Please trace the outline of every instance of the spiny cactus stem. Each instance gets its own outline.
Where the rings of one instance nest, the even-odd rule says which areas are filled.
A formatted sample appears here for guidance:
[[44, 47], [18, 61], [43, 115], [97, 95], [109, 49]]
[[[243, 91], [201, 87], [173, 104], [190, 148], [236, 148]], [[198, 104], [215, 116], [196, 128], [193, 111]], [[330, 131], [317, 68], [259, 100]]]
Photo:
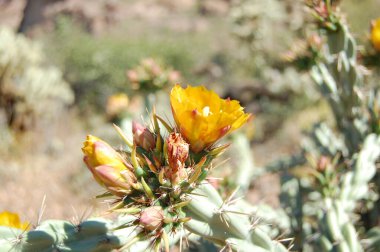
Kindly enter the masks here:
[[227, 202], [223, 202], [220, 196], [215, 189], [210, 184], [205, 183], [195, 190], [196, 194], [190, 196], [192, 200], [185, 209], [186, 215], [192, 217], [190, 221], [184, 224], [186, 229], [222, 246], [227, 246], [231, 248], [235, 251], [288, 251], [285, 247], [278, 242], [273, 240], [257, 226], [253, 225], [248, 215], [242, 213], [235, 207]]

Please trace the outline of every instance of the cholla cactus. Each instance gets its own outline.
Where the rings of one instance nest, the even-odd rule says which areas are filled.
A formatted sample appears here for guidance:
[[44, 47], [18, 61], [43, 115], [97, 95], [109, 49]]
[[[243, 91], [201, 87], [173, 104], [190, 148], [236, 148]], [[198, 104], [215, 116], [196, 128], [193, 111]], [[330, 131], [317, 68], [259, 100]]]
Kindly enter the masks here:
[[[161, 242], [167, 240], [167, 234], [180, 230], [189, 219], [183, 209], [192, 199], [188, 196], [205, 178], [210, 167], [212, 160], [224, 150], [226, 146], [214, 147], [214, 143], [229, 132], [242, 126], [250, 116], [244, 113], [237, 101], [222, 100], [216, 94], [201, 87], [183, 89], [178, 85], [173, 88], [170, 98], [174, 117], [177, 126], [173, 128], [167, 123], [155, 114], [153, 114], [154, 126], [152, 130], [135, 122], [133, 126], [133, 143], [126, 142], [130, 149], [119, 152], [112, 149], [108, 144], [93, 136], [88, 136], [83, 148], [85, 156], [85, 162], [97, 181], [115, 198], [113, 210], [118, 212], [133, 214], [136, 218], [129, 225], [141, 227], [143, 231], [137, 236], [143, 239], [154, 237], [154, 247], [160, 246]], [[166, 137], [162, 137], [159, 122], [163, 124], [169, 133]], [[119, 132], [126, 141], [123, 133]]]
[[[280, 162], [278, 167], [285, 168], [293, 167], [301, 164], [308, 160], [310, 165], [315, 168], [311, 173], [315, 175], [312, 180], [307, 172], [300, 177], [293, 178], [294, 183], [291, 188], [287, 187], [289, 183], [283, 185], [283, 191], [289, 198], [288, 202], [298, 202], [291, 210], [290, 214], [300, 213], [301, 218], [296, 220], [299, 223], [293, 231], [295, 235], [302, 229], [302, 239], [296, 239], [296, 248], [307, 250], [311, 248], [327, 251], [363, 251], [359, 236], [355, 228], [357, 218], [353, 217], [359, 206], [359, 211], [364, 210], [358, 203], [362, 201], [369, 202], [377, 199], [378, 195], [370, 190], [370, 183], [376, 173], [376, 163], [380, 153], [380, 139], [378, 135], [378, 102], [377, 91], [364, 86], [364, 68], [357, 62], [357, 49], [356, 42], [350, 32], [347, 25], [339, 14], [336, 3], [331, 5], [331, 1], [311, 1], [311, 10], [316, 19], [318, 30], [318, 39], [321, 43], [318, 47], [308, 46], [304, 48], [310, 52], [302, 55], [310, 56], [309, 60], [314, 64], [311, 69], [311, 73], [320, 93], [328, 102], [335, 120], [336, 130], [331, 129], [326, 123], [317, 123], [311, 132], [309, 140], [305, 142], [302, 153], [284, 162]], [[318, 240], [317, 243], [306, 242]], [[312, 162], [313, 158], [320, 162]], [[294, 190], [295, 195], [290, 194]]]
[[176, 71], [171, 68], [166, 66], [158, 61], [151, 58], [141, 60], [140, 64], [135, 68], [127, 71], [127, 75], [128, 79], [132, 86], [132, 89], [137, 90], [144, 93], [149, 93], [154, 92], [158, 90], [164, 89], [173, 85], [180, 81], [180, 72]]
[[[108, 193], [115, 199], [112, 211], [133, 215], [135, 218], [126, 225], [135, 226], [139, 232], [134, 241], [152, 239], [152, 246], [158, 248], [162, 242], [167, 249], [169, 243], [168, 238], [171, 233], [182, 233], [186, 229], [216, 243], [221, 246], [230, 247], [235, 250], [249, 251], [256, 248], [262, 251], [284, 250], [283, 246], [272, 240], [258, 228], [252, 226], [248, 216], [239, 216], [239, 211], [230, 201], [224, 202], [214, 188], [209, 185], [205, 184], [204, 180], [212, 166], [212, 160], [223, 152], [226, 146], [215, 146], [216, 141], [230, 132], [242, 126], [249, 119], [249, 114], [245, 114], [237, 101], [220, 99], [214, 92], [207, 90], [203, 87], [188, 87], [184, 89], [177, 85], [172, 90], [170, 98], [173, 115], [177, 126], [173, 128], [153, 112], [154, 128], [150, 129], [137, 123], [133, 124], [133, 143], [127, 140], [125, 135], [118, 129], [130, 150], [117, 152], [104, 142], [94, 137], [89, 136], [83, 149], [85, 156], [85, 162], [97, 181], [107, 189]], [[165, 127], [169, 135], [162, 137], [159, 122]]]
[[[114, 150], [109, 144], [94, 136], [88, 136], [82, 149], [85, 163], [97, 182], [107, 190], [100, 197], [110, 197], [111, 207], [108, 211], [119, 213], [119, 219], [114, 223], [100, 219], [88, 220], [75, 225], [64, 221], [45, 221], [31, 231], [22, 233], [18, 230], [15, 237], [5, 230], [0, 229], [5, 238], [0, 238], [0, 243], [3, 247], [19, 249], [23, 251], [65, 250], [84, 251], [103, 251], [117, 248], [121, 250], [140, 251], [150, 248], [169, 250], [169, 246], [174, 243], [181, 237], [191, 232], [211, 241], [217, 245], [235, 251], [287, 251], [283, 245], [266, 234], [261, 227], [253, 222], [252, 210], [247, 211], [237, 204], [233, 194], [224, 202], [218, 193], [205, 179], [212, 167], [212, 160], [223, 152], [227, 146], [217, 146], [216, 142], [222, 137], [239, 128], [247, 122], [251, 115], [245, 113], [238, 101], [220, 98], [213, 92], [201, 87], [188, 87], [184, 89], [177, 85], [171, 91], [170, 99], [173, 116], [176, 123], [174, 127], [153, 112], [153, 125], [152, 129], [137, 123], [133, 124], [133, 142], [129, 141], [122, 131], [116, 126], [118, 132], [125, 142], [127, 149]], [[167, 135], [163, 135], [160, 125], [166, 127]]]
[[339, 134], [335, 134], [326, 124], [320, 124], [315, 127], [313, 135], [313, 147], [307, 147], [305, 152], [325, 159], [324, 155], [335, 161], [331, 164], [324, 162], [317, 164], [316, 180], [319, 187], [321, 204], [316, 205], [316, 215], [319, 246], [324, 251], [363, 251], [355, 228], [352, 216], [360, 200], [369, 199], [370, 193], [369, 183], [376, 173], [376, 162], [380, 153], [380, 140], [377, 130], [378, 118], [377, 113], [378, 109], [374, 90], [363, 89], [363, 69], [357, 61], [356, 43], [338, 12], [336, 5], [332, 5], [330, 1], [315, 1], [311, 8], [317, 19], [320, 35], [326, 38], [326, 43], [321, 52], [322, 57], [318, 60], [312, 70], [312, 75], [319, 88], [321, 93], [329, 103], [335, 119], [337, 129]]
[[4, 109], [6, 113], [9, 126], [15, 129], [24, 129], [30, 126], [35, 118], [48, 114], [52, 114], [56, 110], [58, 105], [69, 104], [73, 101], [73, 94], [68, 85], [62, 78], [62, 74], [57, 68], [47, 65], [41, 47], [37, 44], [29, 40], [22, 35], [17, 35], [7, 28], [0, 28], [0, 108]]

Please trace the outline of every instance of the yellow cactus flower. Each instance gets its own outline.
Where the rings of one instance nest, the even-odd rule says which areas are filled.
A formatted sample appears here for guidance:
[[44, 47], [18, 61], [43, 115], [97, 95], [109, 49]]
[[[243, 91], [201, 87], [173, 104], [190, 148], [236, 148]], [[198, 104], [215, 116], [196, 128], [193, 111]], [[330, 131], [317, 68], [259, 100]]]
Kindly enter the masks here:
[[0, 226], [12, 227], [13, 228], [24, 230], [28, 230], [29, 228], [29, 223], [27, 222], [21, 222], [18, 214], [6, 211], [4, 211], [0, 213]]
[[375, 49], [380, 52], [380, 17], [372, 22], [371, 33], [371, 41]]
[[216, 93], [201, 86], [196, 87], [188, 86], [185, 90], [178, 84], [171, 90], [170, 99], [172, 112], [179, 131], [190, 144], [190, 149], [197, 153], [209, 147], [222, 137], [231, 132], [239, 128], [247, 122], [251, 115], [245, 113], [237, 100], [221, 99]]

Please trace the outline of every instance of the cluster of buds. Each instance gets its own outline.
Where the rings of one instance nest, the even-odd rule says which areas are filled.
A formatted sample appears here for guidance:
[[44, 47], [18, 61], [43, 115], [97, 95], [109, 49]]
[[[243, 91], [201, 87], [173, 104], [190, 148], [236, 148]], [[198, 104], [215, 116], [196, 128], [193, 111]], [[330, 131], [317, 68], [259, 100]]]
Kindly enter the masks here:
[[[153, 124], [151, 128], [147, 127], [136, 122], [133, 123], [133, 142], [129, 141], [126, 135], [116, 126], [114, 126], [128, 147], [124, 150], [117, 151], [103, 141], [93, 136], [88, 136], [82, 149], [84, 154], [84, 161], [98, 183], [106, 188], [107, 192], [103, 196], [109, 195], [114, 198], [114, 204], [110, 210], [122, 213], [131, 214], [137, 217], [129, 224], [141, 228], [141, 237], [155, 237], [156, 247], [161, 245], [168, 233], [174, 232], [183, 227], [183, 223], [189, 220], [182, 208], [190, 202], [188, 196], [206, 177], [213, 159], [225, 150], [228, 145], [216, 146], [216, 142], [222, 137], [246, 123], [251, 115], [245, 113], [237, 101], [226, 99], [221, 99], [217, 94], [202, 87], [189, 87], [184, 89], [177, 85], [172, 90], [170, 97], [173, 115], [176, 123], [174, 127], [153, 112]], [[165, 127], [168, 134], [163, 135], [160, 126]]]
[[321, 56], [320, 55], [322, 48], [323, 42], [320, 36], [313, 34], [306, 40], [301, 40], [293, 44], [291, 50], [282, 55], [283, 60], [291, 63], [301, 70], [309, 70]]
[[320, 192], [323, 196], [328, 197], [333, 197], [336, 195], [339, 181], [339, 177], [341, 174], [342, 167], [338, 164], [341, 162], [341, 157], [342, 156], [338, 155], [333, 158], [326, 156], [322, 155], [317, 158], [309, 157], [309, 163], [313, 169], [312, 169], [311, 173], [315, 180], [315, 189]]
[[338, 29], [338, 28], [337, 24], [340, 18], [338, 15], [337, 8], [338, 3], [339, 5], [339, 1], [335, 0], [308, 0], [310, 1], [306, 1], [306, 5], [310, 7], [312, 12], [312, 13], [316, 19], [317, 23], [321, 28], [325, 28], [325, 29], [334, 31]]
[[166, 87], [171, 86], [178, 82], [181, 77], [179, 72], [172, 69], [162, 64], [151, 58], [147, 58], [142, 60], [139, 65], [135, 68], [127, 71], [127, 77], [130, 83], [131, 83], [132, 89], [137, 90], [144, 92], [152, 92], [163, 89]]

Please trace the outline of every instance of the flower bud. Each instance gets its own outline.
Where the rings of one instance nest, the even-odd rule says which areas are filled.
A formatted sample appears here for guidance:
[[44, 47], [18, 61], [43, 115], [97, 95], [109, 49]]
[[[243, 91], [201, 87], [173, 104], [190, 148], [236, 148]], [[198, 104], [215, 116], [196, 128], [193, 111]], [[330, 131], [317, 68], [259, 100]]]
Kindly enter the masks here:
[[153, 133], [149, 131], [150, 130], [146, 127], [136, 122], [133, 122], [132, 125], [133, 139], [136, 145], [139, 146], [148, 151], [148, 150], [152, 150], [155, 146], [155, 138]]
[[318, 172], [322, 172], [326, 171], [326, 170], [331, 163], [331, 161], [329, 157], [325, 156], [321, 156], [318, 160], [316, 169], [317, 169]]
[[164, 213], [161, 207], [159, 206], [154, 206], [146, 208], [142, 212], [140, 218], [140, 223], [146, 230], [153, 231], [158, 229], [162, 226], [164, 218]]
[[105, 142], [94, 136], [89, 135], [84, 143], [82, 150], [84, 154], [84, 161], [98, 183], [108, 189], [113, 194], [120, 196], [130, 193], [132, 186], [137, 180], [134, 174], [127, 166], [120, 154]]
[[168, 80], [173, 83], [174, 83], [178, 82], [181, 78], [181, 75], [179, 71], [171, 71], [168, 76]]
[[138, 82], [138, 73], [134, 70], [130, 70], [126, 72], [128, 73], [126, 74], [129, 80], [129, 81], [133, 83]]
[[167, 141], [167, 153], [169, 168], [167, 174], [172, 183], [176, 184], [182, 179], [186, 176], [186, 171], [184, 170], [186, 161], [188, 157], [189, 153], [189, 144], [183, 139], [179, 133], [172, 132], [168, 137], [166, 141]]
[[128, 169], [123, 170], [119, 171], [110, 166], [103, 165], [105, 166], [99, 166], [95, 168], [95, 173], [97, 177], [101, 180], [103, 186], [107, 188], [112, 194], [119, 196], [123, 196], [130, 193], [133, 189], [132, 184], [136, 184], [137, 180], [133, 172]]
[[85, 160], [86, 164], [92, 167], [103, 165], [108, 165], [113, 166], [121, 170], [126, 168], [125, 167], [123, 159], [120, 154], [113, 149], [110, 145], [98, 138], [92, 135], [88, 135], [83, 145], [82, 150], [85, 156]]

